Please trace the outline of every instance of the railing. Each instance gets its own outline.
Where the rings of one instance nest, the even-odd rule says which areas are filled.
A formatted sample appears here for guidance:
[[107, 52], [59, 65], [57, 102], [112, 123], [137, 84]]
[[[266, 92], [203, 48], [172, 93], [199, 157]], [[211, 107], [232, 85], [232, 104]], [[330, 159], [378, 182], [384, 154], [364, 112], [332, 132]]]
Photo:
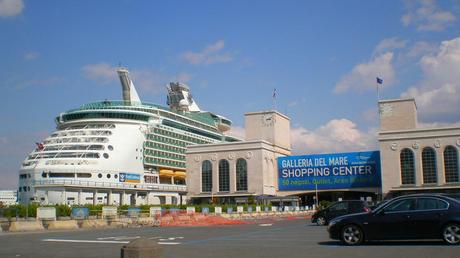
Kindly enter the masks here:
[[46, 180], [34, 180], [35, 187], [40, 186], [50, 186], [63, 185], [67, 186], [88, 187], [94, 187], [105, 188], [118, 189], [141, 190], [156, 190], [161, 191], [182, 192], [186, 192], [187, 190], [185, 185], [180, 185], [158, 184], [140, 184], [118, 183], [100, 182], [80, 180], [70, 179], [48, 179]]

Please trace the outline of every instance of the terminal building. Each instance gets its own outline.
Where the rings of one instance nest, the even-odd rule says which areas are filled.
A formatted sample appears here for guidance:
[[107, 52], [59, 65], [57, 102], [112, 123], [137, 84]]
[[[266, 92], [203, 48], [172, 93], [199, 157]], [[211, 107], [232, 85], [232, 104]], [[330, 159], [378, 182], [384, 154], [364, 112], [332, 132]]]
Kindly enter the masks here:
[[339, 199], [359, 199], [376, 200], [380, 193], [381, 178], [380, 173], [380, 159], [378, 151], [368, 152], [325, 154], [321, 155], [291, 156], [290, 131], [290, 118], [274, 110], [245, 114], [245, 140], [239, 142], [195, 145], [187, 147], [187, 175], [188, 197], [192, 203], [211, 203], [229, 204], [253, 202], [277, 205], [313, 205], [319, 200], [335, 201]]
[[217, 203], [224, 204], [245, 203], [257, 199], [276, 196], [278, 187], [277, 172], [277, 159], [291, 154], [290, 135], [290, 118], [276, 111], [266, 111], [249, 113], [245, 114], [245, 140], [238, 142], [194, 145], [187, 148], [187, 174], [188, 197], [194, 203]]
[[440, 193], [460, 194], [459, 158], [460, 138], [460, 127], [419, 128], [417, 120], [417, 107], [414, 99], [395, 99], [379, 101], [380, 115], [380, 126], [379, 139], [382, 168], [382, 193], [384, 197], [389, 197], [413, 193], [433, 192]]

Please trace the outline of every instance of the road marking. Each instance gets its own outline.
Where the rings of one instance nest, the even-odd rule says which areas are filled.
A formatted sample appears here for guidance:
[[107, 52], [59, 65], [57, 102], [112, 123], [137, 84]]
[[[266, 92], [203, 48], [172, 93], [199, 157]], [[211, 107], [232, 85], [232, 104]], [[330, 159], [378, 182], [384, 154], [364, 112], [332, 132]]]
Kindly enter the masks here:
[[97, 238], [97, 240], [130, 240], [140, 238], [140, 236], [118, 236], [116, 237], [107, 237]]
[[128, 241], [119, 241], [101, 240], [80, 240], [62, 239], [44, 239], [41, 241], [50, 242], [62, 242], [81, 243], [109, 243], [122, 244], [126, 244], [130, 242]]
[[264, 227], [271, 226], [273, 225], [268, 223], [266, 224], [260, 224], [258, 225]]
[[177, 245], [182, 243], [179, 242], [158, 242], [158, 244], [163, 245]]

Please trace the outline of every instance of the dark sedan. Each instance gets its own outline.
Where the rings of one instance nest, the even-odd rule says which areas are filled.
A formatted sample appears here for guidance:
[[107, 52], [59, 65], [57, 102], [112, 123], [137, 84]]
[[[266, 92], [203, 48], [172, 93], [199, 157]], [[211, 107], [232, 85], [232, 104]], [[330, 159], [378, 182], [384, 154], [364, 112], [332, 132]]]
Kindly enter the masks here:
[[442, 239], [448, 244], [456, 245], [460, 243], [460, 202], [452, 198], [443, 195], [433, 194], [419, 194], [415, 195], [409, 195], [395, 198], [378, 207], [370, 213], [364, 213], [342, 216], [332, 220], [329, 224], [328, 230], [330, 238], [341, 240], [344, 244], [351, 245], [360, 245], [363, 241], [380, 240], [425, 239]]

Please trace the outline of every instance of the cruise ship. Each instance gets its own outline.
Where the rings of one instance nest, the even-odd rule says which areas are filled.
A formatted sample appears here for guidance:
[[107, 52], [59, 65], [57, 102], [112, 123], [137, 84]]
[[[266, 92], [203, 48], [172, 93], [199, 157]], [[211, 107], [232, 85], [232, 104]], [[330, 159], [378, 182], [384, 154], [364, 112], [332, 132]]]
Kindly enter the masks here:
[[177, 82], [172, 82], [167, 85], [167, 106], [141, 102], [127, 69], [120, 67], [117, 71], [121, 83], [123, 101], [104, 101], [87, 104], [60, 114], [55, 119], [57, 130], [41, 142], [36, 143], [36, 147], [23, 161], [19, 174], [18, 199], [20, 203], [37, 203], [45, 205], [57, 204], [80, 205], [88, 204], [123, 205], [164, 204], [185, 204], [187, 189], [185, 183], [187, 173], [185, 163], [187, 145], [240, 141], [224, 133], [231, 128], [231, 121], [222, 116], [209, 112], [200, 110], [187, 85]]

